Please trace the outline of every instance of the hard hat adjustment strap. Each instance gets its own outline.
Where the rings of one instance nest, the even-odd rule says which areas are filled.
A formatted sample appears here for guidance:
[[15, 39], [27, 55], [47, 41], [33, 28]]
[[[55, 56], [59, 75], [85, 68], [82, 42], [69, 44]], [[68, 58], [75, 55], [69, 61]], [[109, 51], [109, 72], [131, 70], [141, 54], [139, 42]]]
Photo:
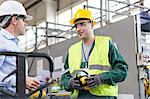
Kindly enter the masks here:
[[4, 27], [9, 20], [10, 20], [11, 16], [6, 16], [3, 20], [1, 24], [2, 24], [2, 27]]

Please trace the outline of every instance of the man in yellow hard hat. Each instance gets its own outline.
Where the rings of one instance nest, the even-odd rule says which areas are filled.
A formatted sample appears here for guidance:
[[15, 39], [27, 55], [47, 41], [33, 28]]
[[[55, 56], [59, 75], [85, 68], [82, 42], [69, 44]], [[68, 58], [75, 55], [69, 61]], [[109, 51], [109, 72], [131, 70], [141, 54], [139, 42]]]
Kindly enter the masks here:
[[[128, 66], [120, 53], [114, 45], [110, 37], [102, 36], [96, 36], [95, 37], [93, 29], [96, 23], [92, 15], [91, 11], [90, 11], [86, 9], [79, 9], [74, 15], [73, 19], [70, 20], [70, 23], [73, 25], [78, 37], [81, 41], [77, 43], [72, 45], [69, 49], [65, 64], [64, 66], [65, 70], [69, 69], [69, 71], [62, 75], [61, 83], [67, 91], [72, 91], [72, 93], [71, 98], [86, 99], [96, 98], [97, 99], [116, 99], [118, 95], [118, 83], [124, 81], [127, 76], [128, 72]], [[87, 72], [88, 76], [81, 80], [84, 80], [85, 87], [82, 86], [80, 79], [76, 79], [76, 78], [72, 76], [72, 74], [79, 70], [83, 70]]]
[[[33, 17], [27, 14], [25, 9], [21, 3], [17, 1], [13, 0], [6, 0], [8, 1], [4, 1], [0, 6], [0, 19], [1, 27], [2, 27], [0, 31], [0, 52], [20, 52], [20, 49], [18, 44], [19, 42], [18, 36], [22, 35], [26, 32], [27, 28], [27, 21], [31, 20], [32, 18]], [[7, 87], [9, 91], [11, 92], [15, 92], [16, 80], [16, 75], [12, 75], [4, 80], [5, 77], [9, 74], [16, 69], [16, 57], [4, 56], [0, 56], [0, 87]], [[36, 89], [38, 88], [40, 83], [39, 80], [35, 79], [32, 77], [27, 76], [26, 79], [26, 88], [30, 90]], [[13, 88], [8, 88], [9, 87], [8, 86], [14, 87]]]

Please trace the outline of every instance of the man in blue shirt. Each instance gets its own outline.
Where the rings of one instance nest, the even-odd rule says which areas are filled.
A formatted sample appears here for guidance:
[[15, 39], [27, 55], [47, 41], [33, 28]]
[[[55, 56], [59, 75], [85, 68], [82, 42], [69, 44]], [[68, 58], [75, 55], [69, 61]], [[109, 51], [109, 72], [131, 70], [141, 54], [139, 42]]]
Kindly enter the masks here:
[[[0, 19], [1, 27], [2, 27], [0, 31], [0, 52], [20, 52], [20, 50], [18, 44], [19, 40], [17, 37], [24, 34], [26, 31], [27, 21], [31, 20], [32, 18], [32, 16], [27, 15], [26, 11], [22, 4], [19, 2], [11, 0], [3, 2], [0, 6]], [[16, 75], [13, 75], [3, 81], [2, 80], [10, 73], [14, 70], [16, 69], [16, 57], [8, 56], [0, 56], [0, 83], [12, 85], [10, 86], [16, 86]], [[39, 85], [40, 84], [39, 80], [33, 78], [28, 76], [26, 76], [26, 88], [30, 90], [36, 89]]]

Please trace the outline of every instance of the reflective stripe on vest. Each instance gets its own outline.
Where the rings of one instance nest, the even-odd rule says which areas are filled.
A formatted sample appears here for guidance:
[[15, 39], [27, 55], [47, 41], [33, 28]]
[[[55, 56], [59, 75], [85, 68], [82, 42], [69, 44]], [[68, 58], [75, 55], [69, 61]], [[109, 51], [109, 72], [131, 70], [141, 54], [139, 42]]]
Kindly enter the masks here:
[[111, 67], [109, 66], [105, 66], [94, 64], [89, 66], [89, 70], [93, 69], [104, 70], [111, 70]]
[[[110, 38], [108, 37], [100, 36], [96, 36], [95, 39], [95, 44], [93, 49], [90, 55], [88, 63], [89, 65], [89, 70], [87, 71], [90, 75], [104, 73], [102, 72], [106, 72], [110, 70], [111, 70], [111, 66], [110, 65], [108, 56], [109, 48], [109, 42]], [[70, 73], [72, 73], [77, 70], [80, 70], [80, 66], [82, 61], [82, 49], [81, 47], [82, 41], [79, 42], [71, 46], [69, 50], [68, 63], [69, 63]], [[117, 96], [118, 92], [118, 86], [112, 86], [107, 84], [104, 84], [100, 85], [95, 88], [90, 89], [89, 92], [94, 95], [101, 96]], [[79, 91], [77, 90], [75, 90], [73, 94], [73, 97], [77, 97]]]

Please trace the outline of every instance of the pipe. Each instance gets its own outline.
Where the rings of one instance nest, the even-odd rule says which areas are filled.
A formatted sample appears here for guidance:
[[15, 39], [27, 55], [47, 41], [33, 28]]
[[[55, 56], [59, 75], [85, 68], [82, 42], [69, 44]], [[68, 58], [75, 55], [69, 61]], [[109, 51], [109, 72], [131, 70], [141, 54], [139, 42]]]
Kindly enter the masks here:
[[84, 5], [85, 7], [90, 8], [97, 9], [98, 10], [102, 10], [108, 12], [115, 13], [121, 15], [132, 16], [130, 14], [122, 13], [117, 12], [104, 9], [94, 7], [90, 6]]
[[150, 8], [144, 6], [138, 5], [133, 4], [120, 1], [114, 0], [109, 0], [112, 1], [124, 4], [131, 6], [133, 6], [139, 8], [146, 9], [150, 10]]
[[[118, 11], [130, 6], [131, 5], [127, 5], [123, 7], [116, 10], [114, 11]], [[140, 2], [138, 1], [134, 3], [132, 4], [136, 4]]]

